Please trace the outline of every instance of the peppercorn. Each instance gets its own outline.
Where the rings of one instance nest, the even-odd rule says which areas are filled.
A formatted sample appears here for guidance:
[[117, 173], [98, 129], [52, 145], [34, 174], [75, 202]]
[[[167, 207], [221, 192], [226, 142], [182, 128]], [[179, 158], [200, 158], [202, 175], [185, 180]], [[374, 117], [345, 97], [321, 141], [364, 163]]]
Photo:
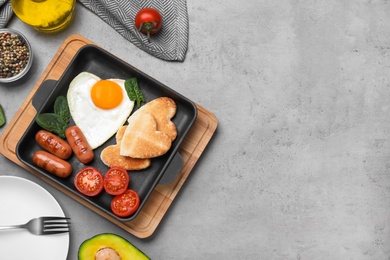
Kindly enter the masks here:
[[9, 78], [15, 76], [21, 72], [27, 65], [28, 61], [30, 57], [30, 54], [27, 43], [22, 38], [15, 34], [7, 32], [2, 32], [4, 33], [0, 33], [0, 78]]

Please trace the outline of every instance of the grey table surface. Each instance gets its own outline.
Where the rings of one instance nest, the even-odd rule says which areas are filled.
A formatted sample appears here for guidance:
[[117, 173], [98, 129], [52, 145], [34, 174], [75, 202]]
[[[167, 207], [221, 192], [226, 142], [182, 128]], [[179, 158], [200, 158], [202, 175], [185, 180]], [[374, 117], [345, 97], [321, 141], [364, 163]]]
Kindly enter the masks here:
[[188, 52], [184, 62], [169, 62], [158, 59], [138, 49], [101, 20], [78, 3], [73, 23], [66, 30], [54, 35], [45, 35], [33, 30], [14, 17], [8, 26], [25, 33], [33, 46], [35, 58], [32, 69], [26, 78], [18, 83], [0, 86], [0, 103], [5, 110], [7, 119], [11, 120], [45, 69], [63, 41], [70, 35], [76, 33], [82, 35], [196, 102], [215, 114], [219, 122], [217, 132], [153, 235], [146, 239], [138, 239], [24, 170], [4, 157], [0, 155], [1, 175], [19, 176], [32, 180], [45, 188], [56, 198], [73, 222], [68, 259], [76, 259], [79, 245], [85, 240], [99, 233], [110, 232], [123, 236], [154, 259], [390, 259], [390, 2], [385, 0], [305, 1], [210, 1], [188, 1], [190, 34]]

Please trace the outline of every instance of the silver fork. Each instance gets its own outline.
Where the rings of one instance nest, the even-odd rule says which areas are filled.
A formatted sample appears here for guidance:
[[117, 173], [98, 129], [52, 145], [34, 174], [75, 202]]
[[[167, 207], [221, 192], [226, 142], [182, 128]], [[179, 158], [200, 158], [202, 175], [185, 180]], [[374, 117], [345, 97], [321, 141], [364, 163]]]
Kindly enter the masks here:
[[23, 229], [27, 229], [31, 233], [35, 235], [42, 235], [57, 234], [62, 233], [69, 232], [70, 224], [67, 220], [71, 218], [63, 217], [40, 217], [32, 219], [24, 224], [18, 225], [0, 226], [0, 230], [18, 229], [22, 228]]

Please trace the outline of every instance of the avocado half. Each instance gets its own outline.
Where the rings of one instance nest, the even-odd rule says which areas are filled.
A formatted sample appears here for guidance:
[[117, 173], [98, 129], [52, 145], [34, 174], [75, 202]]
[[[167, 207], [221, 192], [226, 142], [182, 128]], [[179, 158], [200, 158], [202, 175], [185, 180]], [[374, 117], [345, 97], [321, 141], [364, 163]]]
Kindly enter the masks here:
[[104, 233], [95, 236], [85, 241], [80, 245], [78, 253], [78, 260], [97, 260], [101, 259], [116, 260], [118, 259], [123, 260], [131, 259], [134, 260], [146, 260], [150, 258], [137, 248], [125, 239], [117, 235], [109, 233]]

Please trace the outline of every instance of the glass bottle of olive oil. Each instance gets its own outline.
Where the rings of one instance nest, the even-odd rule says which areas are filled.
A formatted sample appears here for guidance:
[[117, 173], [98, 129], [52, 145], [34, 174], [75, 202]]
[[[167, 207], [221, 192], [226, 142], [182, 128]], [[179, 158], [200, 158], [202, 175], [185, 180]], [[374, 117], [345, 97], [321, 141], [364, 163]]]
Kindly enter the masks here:
[[39, 31], [46, 32], [56, 32], [62, 29], [68, 25], [71, 21], [76, 0], [11, 0], [11, 5], [14, 12], [20, 20], [33, 27]]

